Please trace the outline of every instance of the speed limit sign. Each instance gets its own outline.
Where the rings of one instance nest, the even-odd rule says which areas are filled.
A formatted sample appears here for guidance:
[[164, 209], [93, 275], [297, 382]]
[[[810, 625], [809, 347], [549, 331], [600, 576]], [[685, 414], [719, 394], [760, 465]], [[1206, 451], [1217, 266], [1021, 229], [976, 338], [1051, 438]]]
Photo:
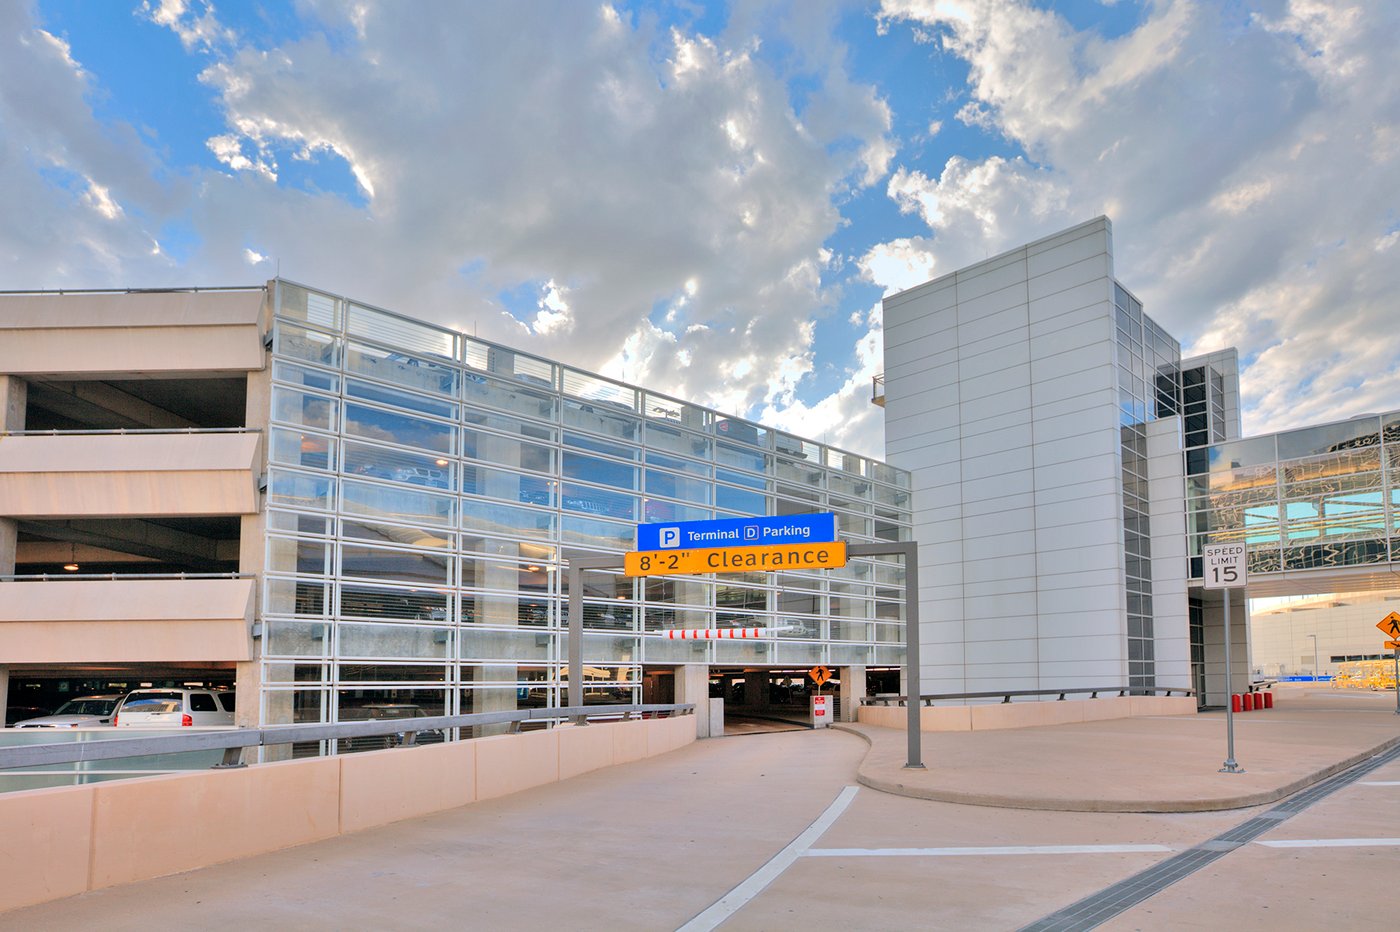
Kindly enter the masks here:
[[1203, 580], [1205, 589], [1224, 589], [1243, 588], [1247, 586], [1247, 554], [1245, 544], [1209, 544], [1203, 546]]

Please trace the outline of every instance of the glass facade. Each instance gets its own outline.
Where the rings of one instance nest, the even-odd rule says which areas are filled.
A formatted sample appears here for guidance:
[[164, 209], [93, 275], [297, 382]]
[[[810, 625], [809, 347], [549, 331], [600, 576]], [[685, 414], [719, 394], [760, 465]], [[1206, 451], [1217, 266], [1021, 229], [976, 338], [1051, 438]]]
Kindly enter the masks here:
[[1180, 412], [1180, 344], [1143, 313], [1141, 303], [1115, 282], [1115, 306], [1124, 544], [1129, 687], [1155, 687], [1154, 624], [1146, 422]]
[[[855, 542], [910, 540], [910, 475], [888, 465], [585, 372], [285, 282], [278, 282], [274, 323], [263, 612], [263, 722], [335, 721], [379, 716], [385, 706], [415, 706], [430, 715], [557, 705], [567, 689], [566, 577], [560, 562], [567, 551], [620, 554], [633, 548], [637, 522], [834, 511], [842, 539]], [[903, 567], [893, 558], [874, 558], [826, 572], [631, 579], [612, 572], [588, 573], [584, 598], [584, 674], [586, 702], [639, 701], [643, 664], [896, 665], [903, 660]], [[659, 636], [666, 629], [788, 625], [779, 637], [755, 641], [678, 641]]]
[[1201, 548], [1205, 543], [1244, 542], [1248, 546], [1250, 572], [1257, 573], [1367, 565], [1392, 561], [1400, 551], [1400, 535], [1395, 524], [1400, 498], [1394, 479], [1400, 471], [1400, 411], [1202, 447], [1187, 451], [1188, 527], [1192, 577], [1201, 577]]

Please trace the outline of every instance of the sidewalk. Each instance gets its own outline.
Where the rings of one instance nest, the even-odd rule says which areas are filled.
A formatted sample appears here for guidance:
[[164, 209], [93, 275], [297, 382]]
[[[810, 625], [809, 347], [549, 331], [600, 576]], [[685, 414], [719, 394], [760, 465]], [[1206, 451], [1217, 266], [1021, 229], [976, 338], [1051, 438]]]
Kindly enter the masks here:
[[1235, 715], [1235, 758], [1244, 774], [1219, 773], [1227, 751], [1225, 713], [1127, 719], [998, 731], [924, 732], [922, 748], [925, 771], [906, 769], [907, 745], [904, 731], [854, 724], [835, 726], [863, 737], [871, 746], [858, 771], [859, 782], [874, 789], [905, 796], [955, 803], [1008, 808], [1105, 812], [1190, 812], [1241, 808], [1271, 803], [1400, 743], [1400, 715], [1395, 714], [1395, 694], [1309, 688], [1277, 689], [1274, 709]]

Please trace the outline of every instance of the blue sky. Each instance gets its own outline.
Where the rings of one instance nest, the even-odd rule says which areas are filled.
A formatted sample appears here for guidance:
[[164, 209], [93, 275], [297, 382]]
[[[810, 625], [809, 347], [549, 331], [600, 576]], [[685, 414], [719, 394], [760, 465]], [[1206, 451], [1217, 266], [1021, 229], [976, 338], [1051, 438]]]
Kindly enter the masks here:
[[1244, 361], [1245, 426], [1250, 433], [1400, 406], [1400, 340], [1394, 295], [1400, 292], [1400, 83], [1390, 62], [1400, 41], [1400, 5], [1385, 2], [908, 0], [699, 3], [414, 3], [409, 17], [402, 5], [326, 0], [209, 3], [202, 0], [33, 0], [0, 6], [0, 289], [252, 283], [279, 274], [879, 456], [881, 413], [868, 402], [870, 376], [881, 370], [880, 296], [1105, 212], [1115, 221], [1116, 273], [1189, 353], [1237, 345]]

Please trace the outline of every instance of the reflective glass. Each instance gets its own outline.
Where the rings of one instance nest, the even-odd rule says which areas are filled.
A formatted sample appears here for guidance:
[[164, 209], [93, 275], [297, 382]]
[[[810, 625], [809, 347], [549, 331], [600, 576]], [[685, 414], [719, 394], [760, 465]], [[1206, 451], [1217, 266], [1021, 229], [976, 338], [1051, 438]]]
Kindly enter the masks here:
[[547, 421], [557, 421], [559, 400], [548, 388], [530, 388], [518, 381], [507, 381], [468, 372], [463, 381], [463, 397], [470, 404], [479, 404], [506, 410]]
[[567, 400], [563, 406], [563, 422], [566, 426], [601, 434], [635, 443], [640, 433], [640, 420], [630, 413], [631, 407], [612, 407], [617, 403], [602, 401], [579, 401]]
[[721, 442], [716, 445], [716, 462], [720, 464], [761, 473], [766, 473], [771, 464], [771, 457], [757, 450], [730, 443]]
[[665, 450], [683, 455], [705, 460], [710, 459], [714, 442], [710, 438], [673, 426], [648, 421], [646, 425], [645, 439], [648, 447]]
[[442, 455], [414, 453], [408, 451], [350, 441], [345, 444], [343, 471], [349, 474], [390, 480], [428, 488], [448, 490], [453, 488], [453, 461]]
[[463, 455], [469, 458], [489, 463], [547, 473], [554, 473], [555, 448], [541, 444], [464, 428], [463, 433]]
[[582, 480], [591, 483], [629, 490], [637, 490], [639, 485], [639, 469], [625, 464], [584, 455], [566, 450], [563, 455], [563, 474], [566, 478]]
[[275, 342], [275, 352], [279, 355], [290, 356], [333, 368], [339, 368], [342, 341], [337, 337], [279, 320], [276, 325]]
[[449, 554], [392, 550], [361, 545], [341, 544], [341, 573], [346, 576], [415, 583], [445, 585], [451, 582], [452, 558]]
[[702, 477], [708, 479], [713, 471], [710, 464], [654, 451], [648, 451], [645, 458], [648, 465], [686, 474]]
[[292, 472], [278, 468], [269, 469], [268, 488], [267, 494], [269, 503], [324, 510], [333, 508], [336, 482], [333, 478]]
[[710, 482], [652, 469], [647, 469], [645, 476], [646, 481], [645, 490], [649, 495], [657, 495], [700, 504], [710, 504], [713, 486]]
[[332, 394], [339, 394], [340, 378], [337, 374], [316, 368], [298, 365], [275, 359], [272, 372], [274, 381], [287, 383], [295, 387], [303, 387]]
[[340, 583], [340, 614], [344, 616], [441, 622], [447, 620], [449, 599], [445, 592], [411, 588], [394, 588], [356, 583]]
[[1373, 446], [1379, 443], [1380, 421], [1375, 416], [1359, 418], [1337, 424], [1324, 425], [1280, 433], [1277, 438], [1279, 459], [1289, 459]]
[[716, 504], [719, 509], [725, 511], [751, 515], [767, 515], [767, 497], [762, 493], [721, 485], [715, 485]]
[[405, 446], [420, 448], [452, 455], [455, 429], [448, 424], [359, 404], [347, 403], [345, 415], [346, 433], [370, 439], [390, 442]]
[[390, 544], [396, 546], [435, 550], [452, 548], [454, 536], [450, 531], [439, 529], [387, 524], [360, 520], [348, 517], [342, 519], [341, 537]]
[[329, 470], [335, 469], [337, 444], [334, 438], [324, 435], [284, 428], [272, 428], [269, 432], [269, 458], [271, 462], [306, 468]]
[[631, 550], [634, 544], [636, 533], [634, 524], [621, 524], [602, 520], [565, 515], [562, 520], [561, 539], [564, 543], [602, 549], [623, 550]]
[[528, 508], [476, 500], [462, 500], [462, 527], [464, 531], [474, 531], [495, 535], [509, 535], [547, 540], [553, 538], [555, 515], [551, 512], [539, 511]]
[[392, 521], [448, 526], [455, 524], [455, 499], [447, 495], [398, 487], [398, 488], [347, 479], [343, 483], [341, 508], [343, 512]]
[[347, 347], [345, 357], [345, 370], [380, 380], [392, 382], [420, 392], [445, 395], [455, 399], [457, 392], [458, 371], [452, 366], [418, 355], [412, 355], [399, 351], [385, 349], [351, 340]]
[[271, 411], [273, 420], [314, 428], [333, 431], [338, 428], [339, 401], [335, 399], [275, 385], [272, 390], [272, 400]]
[[321, 622], [305, 622], [281, 620], [269, 620], [264, 623], [264, 651], [267, 656], [325, 657], [329, 654], [328, 624]]
[[604, 517], [635, 522], [637, 519], [638, 501], [636, 496], [623, 494], [576, 483], [568, 482], [563, 485], [561, 492], [561, 504], [564, 509]]
[[456, 355], [456, 335], [443, 329], [425, 323], [404, 318], [397, 315], [351, 303], [348, 308], [346, 329], [349, 334], [373, 338], [398, 347], [403, 347], [410, 352], [454, 359]]
[[685, 505], [663, 500], [649, 498], [644, 501], [643, 514], [645, 522], [708, 520], [714, 516], [712, 510], [701, 506]]
[[557, 482], [543, 477], [480, 466], [472, 463], [466, 463], [463, 467], [463, 493], [470, 495], [478, 495], [503, 500], [549, 507], [554, 505]]
[[329, 560], [330, 546], [327, 540], [290, 538], [269, 536], [267, 547], [267, 572], [308, 575], [328, 575], [332, 568]]
[[469, 425], [486, 428], [493, 431], [547, 443], [552, 443], [558, 440], [559, 433], [558, 428], [527, 420], [469, 408], [464, 414], [464, 421]]
[[447, 419], [457, 419], [458, 407], [454, 402], [439, 398], [355, 379], [346, 379], [346, 396], [353, 398], [409, 410]]
[[513, 660], [530, 661], [546, 661], [550, 659], [550, 634], [535, 631], [503, 630], [474, 627], [462, 629], [459, 635], [459, 657], [465, 661]]

